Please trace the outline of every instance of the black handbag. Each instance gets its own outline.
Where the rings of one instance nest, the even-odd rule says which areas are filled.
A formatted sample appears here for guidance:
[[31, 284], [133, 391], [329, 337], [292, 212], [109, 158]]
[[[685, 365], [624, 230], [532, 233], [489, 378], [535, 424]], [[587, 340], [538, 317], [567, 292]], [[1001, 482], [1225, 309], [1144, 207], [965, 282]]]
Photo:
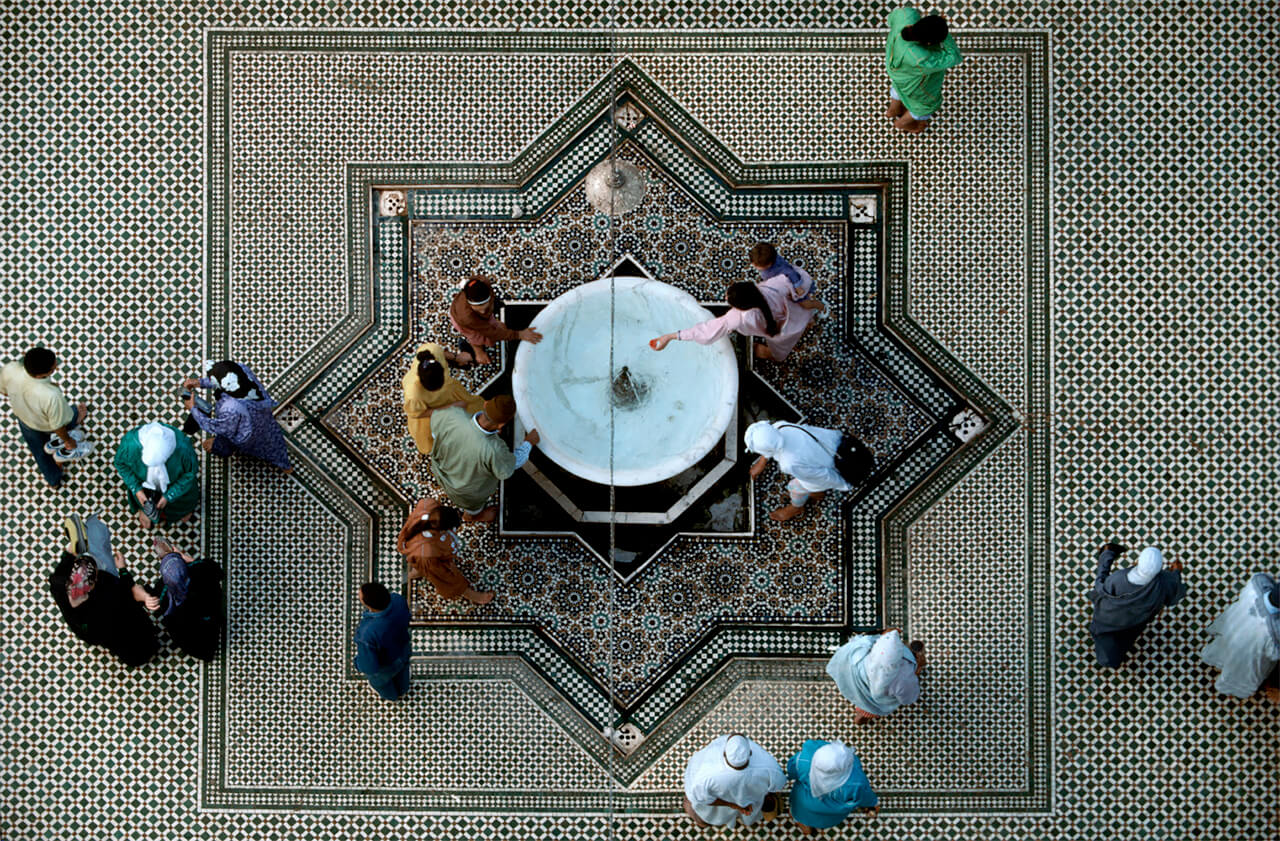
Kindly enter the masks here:
[[874, 472], [875, 464], [874, 456], [866, 445], [854, 436], [841, 431], [841, 440], [834, 453], [827, 449], [817, 437], [803, 427], [795, 424], [784, 424], [806, 433], [826, 451], [833, 456], [835, 469], [850, 485], [855, 487], [862, 484]]

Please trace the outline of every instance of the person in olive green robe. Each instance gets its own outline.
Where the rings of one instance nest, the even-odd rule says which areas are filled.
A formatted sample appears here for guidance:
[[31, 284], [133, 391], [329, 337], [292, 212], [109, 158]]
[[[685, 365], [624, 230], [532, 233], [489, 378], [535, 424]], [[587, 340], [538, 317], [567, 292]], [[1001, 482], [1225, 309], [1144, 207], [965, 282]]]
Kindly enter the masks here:
[[898, 129], [908, 133], [920, 133], [927, 129], [931, 119], [941, 105], [943, 81], [948, 68], [958, 65], [963, 59], [943, 18], [937, 15], [922, 17], [919, 11], [911, 7], [902, 7], [891, 12], [888, 18], [889, 31], [886, 48], [886, 68], [891, 81], [890, 95], [891, 101], [887, 115]]
[[431, 467], [432, 473], [454, 505], [463, 510], [463, 519], [467, 521], [491, 522], [497, 518], [497, 506], [486, 507], [487, 500], [498, 488], [501, 481], [508, 478], [527, 461], [532, 448], [539, 440], [537, 430], [530, 430], [525, 439], [513, 452], [497, 433], [516, 416], [515, 401], [508, 395], [501, 395], [484, 402], [482, 411], [470, 415], [460, 408], [454, 407], [437, 410], [432, 417], [432, 428], [434, 439]]

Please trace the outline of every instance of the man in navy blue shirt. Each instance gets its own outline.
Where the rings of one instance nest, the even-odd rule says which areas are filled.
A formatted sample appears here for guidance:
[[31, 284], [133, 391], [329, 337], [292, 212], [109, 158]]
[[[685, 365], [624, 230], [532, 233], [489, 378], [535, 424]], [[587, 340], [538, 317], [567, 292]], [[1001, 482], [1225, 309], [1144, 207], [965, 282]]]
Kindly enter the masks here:
[[355, 667], [366, 675], [372, 688], [384, 699], [395, 701], [408, 691], [410, 683], [410, 665], [411, 647], [409, 631], [410, 612], [403, 596], [389, 593], [385, 586], [375, 581], [361, 585], [359, 597], [366, 610], [355, 632], [356, 652]]

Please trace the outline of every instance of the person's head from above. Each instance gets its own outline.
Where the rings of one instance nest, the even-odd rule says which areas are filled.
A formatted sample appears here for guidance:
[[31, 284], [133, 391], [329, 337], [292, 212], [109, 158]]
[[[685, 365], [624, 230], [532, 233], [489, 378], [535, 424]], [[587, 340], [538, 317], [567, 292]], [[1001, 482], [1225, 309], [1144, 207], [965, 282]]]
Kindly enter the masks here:
[[498, 430], [514, 419], [516, 412], [516, 405], [513, 397], [509, 395], [499, 395], [484, 401], [481, 419], [482, 425], [491, 430]]
[[754, 422], [748, 426], [744, 434], [744, 443], [746, 450], [750, 453], [763, 456], [767, 458], [774, 458], [780, 452], [784, 445], [782, 434], [772, 423], [763, 420]]
[[1136, 565], [1128, 569], [1127, 578], [1133, 585], [1143, 586], [1153, 580], [1161, 571], [1164, 565], [1164, 559], [1160, 550], [1155, 547], [1147, 547], [1139, 555]]
[[378, 582], [369, 582], [361, 585], [359, 595], [361, 603], [372, 612], [379, 612], [386, 609], [391, 603], [390, 594], [384, 585]]
[[415, 522], [411, 524], [405, 536], [406, 540], [427, 531], [438, 532], [447, 532], [457, 528], [462, 522], [460, 512], [456, 509], [444, 506], [438, 506], [426, 514], [420, 516]]
[[723, 754], [725, 762], [731, 769], [741, 771], [748, 767], [751, 755], [751, 744], [744, 735], [735, 733], [729, 736], [726, 741]]
[[238, 399], [258, 400], [260, 396], [245, 370], [236, 362], [229, 360], [224, 360], [207, 367], [207, 377], [215, 381], [217, 391]]
[[422, 386], [429, 391], [439, 390], [444, 384], [445, 374], [444, 368], [430, 351], [423, 351], [417, 355], [417, 376]]
[[926, 47], [937, 47], [946, 39], [949, 33], [948, 26], [944, 18], [938, 15], [930, 15], [921, 18], [913, 24], [906, 27], [902, 30], [902, 36], [905, 40], [914, 42]]
[[29, 350], [24, 356], [22, 361], [25, 372], [34, 378], [43, 378], [52, 374], [57, 366], [57, 360], [55, 354], [49, 349], [42, 347], [36, 347]]
[[67, 580], [66, 591], [71, 606], [76, 607], [84, 602], [92, 591], [96, 583], [98, 572], [98, 567], [93, 557], [89, 555], [80, 555], [73, 563]]
[[726, 298], [728, 304], [736, 310], [747, 311], [754, 309], [759, 311], [765, 323], [767, 335], [772, 336], [776, 335], [778, 331], [778, 326], [765, 299], [756, 284], [748, 282], [739, 282], [731, 285], [728, 290]]
[[471, 276], [463, 286], [463, 291], [467, 301], [475, 309], [482, 309], [492, 301], [493, 289], [491, 284], [486, 278], [479, 276]]
[[777, 259], [777, 252], [775, 248], [771, 243], [759, 242], [752, 247], [749, 253], [749, 257], [752, 267], [759, 269], [767, 269], [773, 266]]

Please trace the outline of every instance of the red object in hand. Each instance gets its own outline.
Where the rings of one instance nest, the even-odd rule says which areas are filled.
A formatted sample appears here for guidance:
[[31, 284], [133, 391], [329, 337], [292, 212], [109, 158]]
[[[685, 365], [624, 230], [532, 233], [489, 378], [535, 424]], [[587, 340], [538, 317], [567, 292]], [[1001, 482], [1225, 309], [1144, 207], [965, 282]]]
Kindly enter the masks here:
[[657, 350], [657, 345], [658, 339], [654, 339], [649, 341], [649, 346], [653, 349]]

